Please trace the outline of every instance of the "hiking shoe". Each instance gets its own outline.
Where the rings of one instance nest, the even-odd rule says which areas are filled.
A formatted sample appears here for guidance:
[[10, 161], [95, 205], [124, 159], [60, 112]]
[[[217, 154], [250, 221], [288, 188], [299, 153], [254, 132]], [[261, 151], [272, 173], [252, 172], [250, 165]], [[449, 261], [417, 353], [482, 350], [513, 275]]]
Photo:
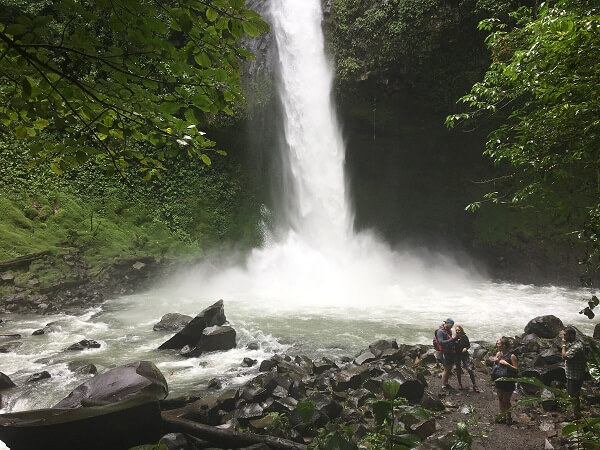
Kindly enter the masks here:
[[480, 393], [481, 391], [475, 384], [473, 387], [473, 391], [477, 393]]
[[447, 391], [453, 390], [453, 388], [448, 384], [446, 384], [442, 386], [442, 390]]

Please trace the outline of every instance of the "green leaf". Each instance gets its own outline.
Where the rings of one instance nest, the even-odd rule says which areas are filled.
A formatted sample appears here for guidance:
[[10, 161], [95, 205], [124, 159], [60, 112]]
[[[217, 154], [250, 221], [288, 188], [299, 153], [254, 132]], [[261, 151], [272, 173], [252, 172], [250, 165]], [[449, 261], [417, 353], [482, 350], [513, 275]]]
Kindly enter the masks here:
[[385, 379], [382, 384], [382, 388], [385, 398], [389, 400], [392, 400], [396, 398], [401, 385], [398, 381], [391, 379]]
[[[301, 421], [306, 424], [310, 423], [316, 411], [314, 403], [311, 401], [301, 401], [297, 403], [295, 410]], [[210, 166], [211, 163], [209, 157], [202, 153], [202, 159], [205, 163], [205, 164]], [[205, 159], [205, 155], [208, 160], [207, 163]]]
[[202, 67], [210, 67], [211, 65], [211, 60], [209, 56], [204, 52], [201, 53], [194, 56], [194, 59], [197, 64]]
[[27, 128], [21, 125], [15, 128], [15, 135], [17, 139], [24, 139], [26, 138], [28, 134], [27, 132]]
[[60, 175], [64, 174], [64, 170], [61, 169], [60, 165], [54, 162], [50, 164], [50, 169], [58, 175]]
[[402, 434], [400, 435], [394, 435], [392, 440], [396, 443], [401, 444], [407, 446], [408, 448], [412, 448], [416, 447], [421, 443], [421, 439], [417, 435], [413, 434]]
[[392, 402], [385, 400], [376, 400], [372, 405], [375, 421], [377, 425], [382, 425], [389, 417], [392, 411]]
[[252, 22], [248, 21], [243, 21], [242, 24], [243, 29], [245, 33], [252, 37], [257, 37], [260, 33], [260, 31]]
[[347, 439], [346, 440], [345, 436], [338, 431], [337, 431], [327, 437], [322, 445], [319, 446], [319, 450], [356, 450], [359, 448]]
[[212, 8], [207, 8], [206, 13], [206, 17], [209, 22], [213, 22], [218, 18], [218, 14], [217, 11]]
[[50, 122], [48, 120], [41, 118], [39, 118], [35, 120], [33, 124], [34, 128], [38, 130], [42, 130], [46, 128], [49, 124]]

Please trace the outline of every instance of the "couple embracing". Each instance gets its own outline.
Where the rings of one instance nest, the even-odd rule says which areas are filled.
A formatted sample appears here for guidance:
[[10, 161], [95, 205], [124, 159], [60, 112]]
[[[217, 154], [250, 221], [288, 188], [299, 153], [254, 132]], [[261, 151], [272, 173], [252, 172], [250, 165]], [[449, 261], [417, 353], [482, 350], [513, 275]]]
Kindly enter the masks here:
[[455, 335], [451, 334], [454, 326], [454, 322], [451, 318], [447, 318], [439, 329], [435, 333], [434, 345], [436, 349], [441, 351], [442, 361], [444, 368], [442, 375], [442, 389], [447, 390], [452, 389], [448, 382], [452, 372], [452, 368], [456, 366], [456, 372], [459, 389], [463, 389], [462, 382], [462, 368], [466, 369], [470, 377], [473, 386], [473, 390], [478, 393], [480, 390], [476, 384], [475, 377], [473, 371], [473, 365], [468, 352], [470, 345], [469, 339], [461, 325], [456, 325], [454, 329]]

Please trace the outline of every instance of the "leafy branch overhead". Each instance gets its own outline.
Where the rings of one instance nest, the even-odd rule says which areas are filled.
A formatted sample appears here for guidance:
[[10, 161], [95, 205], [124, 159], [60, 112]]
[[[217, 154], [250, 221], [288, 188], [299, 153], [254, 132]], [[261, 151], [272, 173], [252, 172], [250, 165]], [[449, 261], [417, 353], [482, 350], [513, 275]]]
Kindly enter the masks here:
[[231, 115], [236, 102], [242, 100], [238, 76], [238, 65], [241, 60], [252, 58], [252, 54], [238, 45], [239, 39], [246, 34], [254, 37], [268, 30], [268, 25], [253, 11], [245, 8], [245, 0], [184, 0], [176, 1], [140, 0], [72, 0], [17, 2], [2, 0], [2, 15], [0, 25], [0, 130], [28, 142], [33, 160], [47, 160], [58, 174], [92, 159], [102, 166], [108, 174], [117, 172], [124, 175], [132, 171], [147, 179], [159, 174], [164, 168], [162, 161], [181, 152], [211, 164], [210, 153], [222, 153], [201, 129], [221, 114]]
[[495, 129], [488, 136], [485, 151], [497, 165], [503, 165], [510, 173], [499, 183], [494, 182], [493, 191], [467, 208], [475, 211], [483, 202], [508, 203], [518, 206], [545, 206], [588, 247], [588, 256], [584, 262], [590, 269], [598, 270], [600, 253], [600, 110], [600, 8], [595, 0], [560, 0], [541, 4], [537, 9], [522, 7], [513, 13], [509, 24], [494, 18], [482, 21], [479, 28], [490, 33], [486, 41], [492, 61], [482, 81], [474, 84], [470, 92], [459, 100], [465, 107], [465, 111], [447, 117], [446, 124], [451, 127], [457, 124], [477, 122], [484, 118], [491, 121]]

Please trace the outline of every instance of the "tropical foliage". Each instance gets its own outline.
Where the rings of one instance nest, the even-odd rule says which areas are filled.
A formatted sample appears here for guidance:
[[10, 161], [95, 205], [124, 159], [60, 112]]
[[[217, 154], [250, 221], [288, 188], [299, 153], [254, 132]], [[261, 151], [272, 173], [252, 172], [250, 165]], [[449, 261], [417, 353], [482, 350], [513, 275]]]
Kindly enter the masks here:
[[485, 202], [506, 203], [519, 207], [530, 206], [550, 208], [570, 233], [576, 234], [589, 248], [585, 261], [589, 269], [597, 269], [600, 252], [600, 140], [600, 9], [594, 0], [560, 0], [542, 4], [537, 9], [522, 7], [512, 14], [511, 24], [495, 19], [482, 20], [478, 28], [491, 32], [486, 42], [492, 56], [492, 61], [482, 81], [473, 85], [471, 92], [459, 100], [468, 107], [466, 112], [449, 116], [446, 122], [449, 127], [462, 122], [472, 123], [482, 118], [491, 118], [494, 129], [488, 136], [485, 151], [496, 164], [505, 168], [507, 176], [495, 182], [493, 189], [482, 200], [467, 207], [474, 211]]
[[243, 35], [255, 36], [268, 30], [268, 25], [254, 12], [245, 8], [245, 0], [186, 0], [176, 1], [134, 0], [81, 0], [35, 1], [3, 0], [0, 28], [0, 130], [28, 143], [32, 157], [48, 160], [54, 172], [61, 174], [68, 168], [93, 160], [108, 173], [128, 174], [134, 172], [148, 179], [165, 171], [164, 161], [180, 152], [211, 164], [210, 153], [221, 152], [203, 131], [219, 114], [231, 115], [241, 98], [238, 76], [238, 62], [253, 56], [237, 44]]

